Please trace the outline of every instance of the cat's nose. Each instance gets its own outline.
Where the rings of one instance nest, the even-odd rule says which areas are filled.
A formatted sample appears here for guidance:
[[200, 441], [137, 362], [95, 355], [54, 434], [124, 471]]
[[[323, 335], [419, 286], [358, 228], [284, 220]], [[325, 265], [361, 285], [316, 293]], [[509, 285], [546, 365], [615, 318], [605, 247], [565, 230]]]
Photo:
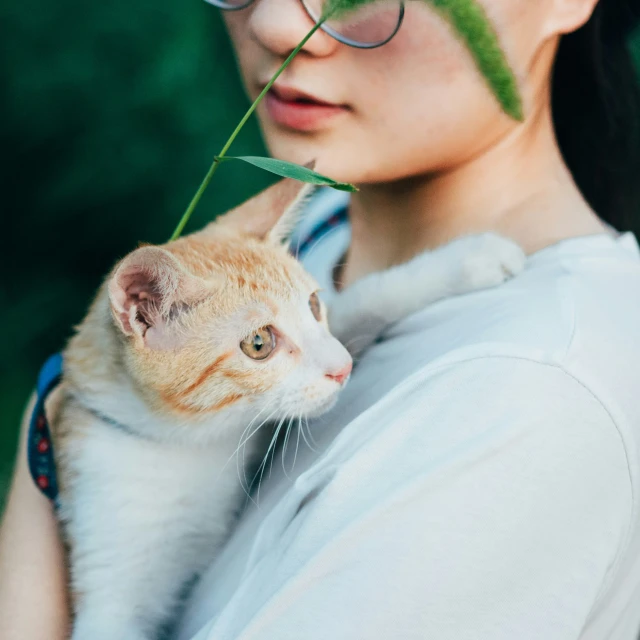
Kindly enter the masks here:
[[345, 366], [334, 372], [326, 373], [325, 377], [335, 381], [342, 385], [346, 381], [350, 374], [352, 370], [352, 363], [350, 362]]

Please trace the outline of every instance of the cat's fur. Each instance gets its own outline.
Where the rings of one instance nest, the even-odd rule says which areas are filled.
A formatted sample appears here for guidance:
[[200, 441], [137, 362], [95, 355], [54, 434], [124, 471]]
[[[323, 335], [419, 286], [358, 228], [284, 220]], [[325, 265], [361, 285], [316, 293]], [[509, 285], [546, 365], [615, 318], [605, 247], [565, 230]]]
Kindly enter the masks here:
[[[64, 379], [61, 404], [53, 428], [60, 487], [60, 515], [70, 550], [71, 585], [76, 615], [72, 640], [151, 640], [170, 617], [185, 585], [209, 564], [227, 533], [243, 496], [242, 465], [267, 450], [260, 424], [324, 412], [332, 405], [351, 367], [351, 358], [340, 342], [329, 333], [325, 311], [318, 322], [308, 302], [318, 285], [289, 254], [282, 241], [306, 190], [286, 179], [195, 234], [160, 247], [148, 246], [135, 250], [116, 265], [64, 353]], [[442, 297], [497, 284], [523, 267], [523, 254], [515, 245], [495, 235], [464, 238], [395, 269], [364, 279], [338, 296], [331, 315], [333, 332], [359, 351], [369, 344], [388, 324]], [[240, 350], [239, 342], [262, 327], [273, 326], [278, 346], [267, 360], [255, 361]]]

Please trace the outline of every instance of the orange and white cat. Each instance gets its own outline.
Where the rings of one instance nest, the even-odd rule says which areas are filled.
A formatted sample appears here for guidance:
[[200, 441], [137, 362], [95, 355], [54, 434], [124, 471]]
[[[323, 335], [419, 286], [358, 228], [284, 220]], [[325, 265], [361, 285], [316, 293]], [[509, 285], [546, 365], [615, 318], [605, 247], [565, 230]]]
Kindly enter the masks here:
[[[331, 407], [352, 369], [351, 355], [329, 331], [326, 312], [317, 295], [317, 285], [282, 243], [308, 188], [285, 179], [200, 231], [165, 245], [139, 247], [116, 265], [65, 351], [61, 406], [52, 425], [60, 489], [60, 517], [68, 543], [75, 618], [72, 640], [151, 640], [170, 618], [186, 585], [210, 562], [229, 530], [244, 494], [235, 459], [243, 447], [249, 460], [265, 454], [267, 448], [260, 424], [319, 414]], [[331, 312], [332, 329], [337, 336], [364, 349], [387, 325], [439, 298], [497, 284], [521, 269], [525, 259], [517, 245], [491, 234], [461, 239], [394, 269], [366, 278], [337, 296]]]

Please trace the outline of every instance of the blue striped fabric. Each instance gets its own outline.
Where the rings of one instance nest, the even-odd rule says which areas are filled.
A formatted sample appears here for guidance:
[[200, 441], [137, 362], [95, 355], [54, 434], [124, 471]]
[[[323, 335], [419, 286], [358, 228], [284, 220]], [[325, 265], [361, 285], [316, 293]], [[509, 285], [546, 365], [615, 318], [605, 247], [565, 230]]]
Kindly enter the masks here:
[[30, 420], [27, 447], [28, 464], [31, 475], [37, 487], [57, 506], [58, 490], [51, 434], [45, 411], [45, 401], [49, 394], [59, 383], [62, 377], [63, 360], [61, 354], [54, 354], [45, 363], [41, 369], [37, 383], [37, 399]]

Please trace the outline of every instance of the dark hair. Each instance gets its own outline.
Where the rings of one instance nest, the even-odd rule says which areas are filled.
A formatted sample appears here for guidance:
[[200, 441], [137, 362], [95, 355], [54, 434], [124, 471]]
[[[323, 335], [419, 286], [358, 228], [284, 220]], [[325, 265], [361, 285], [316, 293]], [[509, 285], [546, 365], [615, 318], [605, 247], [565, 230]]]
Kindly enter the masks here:
[[555, 65], [552, 88], [552, 110], [559, 145], [576, 183], [591, 206], [603, 220], [620, 230], [634, 230], [640, 240], [640, 88], [629, 46], [629, 36], [640, 20], [640, 0], [600, 0], [590, 20], [579, 30], [562, 38]]

